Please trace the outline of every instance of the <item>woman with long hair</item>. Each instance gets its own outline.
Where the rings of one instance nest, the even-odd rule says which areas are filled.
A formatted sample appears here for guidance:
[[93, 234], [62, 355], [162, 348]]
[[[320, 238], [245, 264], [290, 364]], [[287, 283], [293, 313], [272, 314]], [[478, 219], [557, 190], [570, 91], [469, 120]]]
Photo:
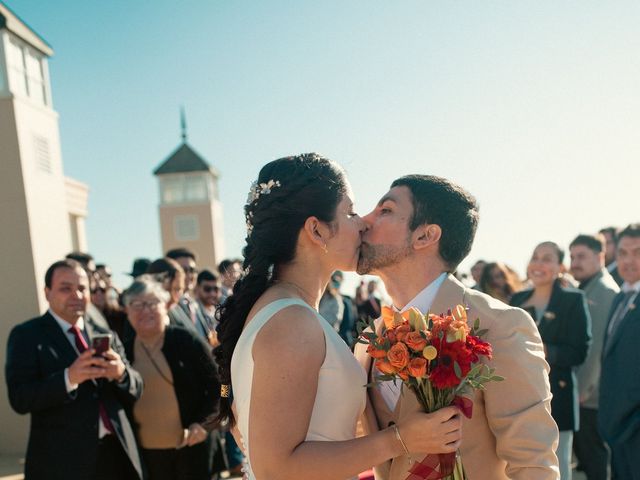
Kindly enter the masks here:
[[365, 225], [354, 211], [350, 188], [343, 171], [337, 164], [317, 154], [305, 154], [271, 161], [261, 169], [257, 182], [252, 186], [245, 210], [248, 232], [244, 254], [244, 276], [234, 285], [233, 294], [220, 309], [219, 346], [216, 350], [223, 396], [219, 419], [237, 425], [248, 461], [247, 479], [252, 480], [333, 480], [343, 480], [406, 451], [452, 452], [457, 449], [461, 436], [460, 412], [453, 406], [432, 414], [420, 413], [403, 422], [366, 437], [355, 438], [356, 423], [365, 406], [366, 374], [337, 333], [318, 313], [318, 305], [333, 270], [355, 270]]
[[577, 388], [576, 367], [585, 361], [591, 338], [591, 321], [584, 294], [581, 290], [563, 287], [561, 277], [564, 252], [555, 242], [545, 241], [535, 247], [527, 268], [527, 275], [533, 287], [514, 294], [510, 303], [528, 311], [536, 322], [544, 346], [546, 358], [550, 367], [549, 378], [552, 396], [551, 413], [560, 430], [559, 442], [556, 452], [559, 461], [561, 480], [571, 480], [572, 432], [579, 429], [579, 401]]
[[522, 285], [514, 271], [504, 264], [500, 262], [492, 262], [485, 265], [482, 272], [479, 284], [480, 291], [489, 295], [508, 304], [513, 294], [517, 291], [521, 289]]

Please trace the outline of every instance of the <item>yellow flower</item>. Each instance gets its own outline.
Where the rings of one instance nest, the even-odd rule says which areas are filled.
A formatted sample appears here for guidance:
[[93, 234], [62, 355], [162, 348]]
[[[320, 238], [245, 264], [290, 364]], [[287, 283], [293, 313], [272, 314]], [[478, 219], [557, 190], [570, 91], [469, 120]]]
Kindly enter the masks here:
[[426, 347], [425, 347], [423, 351], [423, 357], [429, 361], [430, 361], [434, 360], [437, 356], [437, 350], [434, 346], [430, 345]]

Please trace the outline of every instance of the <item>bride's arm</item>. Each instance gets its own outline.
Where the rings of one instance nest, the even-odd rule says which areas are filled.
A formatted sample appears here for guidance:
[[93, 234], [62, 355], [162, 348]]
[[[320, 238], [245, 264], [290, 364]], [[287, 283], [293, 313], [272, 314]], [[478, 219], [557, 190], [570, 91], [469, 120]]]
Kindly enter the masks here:
[[[392, 427], [361, 438], [337, 442], [305, 442], [316, 395], [319, 371], [325, 357], [325, 341], [322, 329], [314, 315], [303, 307], [291, 307], [281, 311], [262, 328], [253, 345], [254, 367], [249, 428], [250, 461], [256, 477], [261, 480], [298, 480], [302, 478], [309, 480], [344, 480], [405, 452]], [[433, 414], [416, 414], [411, 421], [399, 426], [402, 437], [410, 450], [435, 453], [455, 451], [459, 443], [461, 421], [455, 408], [447, 408]], [[332, 395], [340, 396], [340, 391], [332, 391]]]

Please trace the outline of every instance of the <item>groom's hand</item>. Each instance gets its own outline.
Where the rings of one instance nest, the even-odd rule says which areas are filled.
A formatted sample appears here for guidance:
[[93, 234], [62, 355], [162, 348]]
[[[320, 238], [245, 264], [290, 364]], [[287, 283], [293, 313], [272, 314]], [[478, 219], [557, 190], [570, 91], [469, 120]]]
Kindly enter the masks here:
[[410, 452], [439, 453], [447, 453], [454, 452], [459, 448], [462, 438], [462, 412], [456, 407], [451, 406], [443, 408], [433, 413], [414, 413], [398, 424], [399, 431]]

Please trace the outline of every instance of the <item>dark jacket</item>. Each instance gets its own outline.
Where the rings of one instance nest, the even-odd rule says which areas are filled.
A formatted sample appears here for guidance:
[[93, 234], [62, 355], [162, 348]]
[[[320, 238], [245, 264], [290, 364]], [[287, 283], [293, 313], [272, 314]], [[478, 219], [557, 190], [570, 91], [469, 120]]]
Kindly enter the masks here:
[[[94, 477], [98, 444], [99, 400], [104, 405], [119, 441], [141, 478], [142, 471], [140, 458], [131, 426], [125, 413], [125, 408], [139, 398], [143, 389], [141, 377], [128, 363], [121, 343], [116, 334], [112, 337], [111, 348], [121, 356], [126, 368], [124, 380], [120, 383], [102, 379], [95, 382], [85, 381], [71, 394], [67, 394], [63, 371], [77, 359], [77, 353], [51, 314], [46, 314], [16, 326], [11, 332], [8, 341], [5, 371], [9, 397], [12, 408], [20, 414], [31, 413], [31, 422], [25, 469], [25, 479], [89, 479]], [[111, 333], [86, 316], [85, 327], [89, 340], [97, 333]]]
[[[556, 281], [546, 311], [537, 325], [546, 351], [546, 357], [550, 367], [549, 379], [553, 397], [551, 403], [552, 415], [560, 431], [579, 430], [579, 397], [575, 369], [585, 361], [591, 341], [591, 320], [584, 293], [576, 289], [563, 287]], [[514, 306], [521, 306], [533, 295], [533, 288], [515, 293], [510, 302]]]
[[[207, 421], [217, 414], [220, 396], [220, 385], [217, 374], [217, 369], [211, 353], [211, 347], [202, 340], [195, 331], [171, 325], [167, 325], [165, 333], [164, 343], [161, 350], [172, 372], [174, 387], [180, 413], [183, 428], [187, 428], [193, 423], [200, 423], [209, 431], [213, 428]], [[126, 341], [124, 345], [127, 357], [132, 364], [134, 361], [134, 346], [135, 336]]]
[[[635, 459], [640, 451], [640, 347], [637, 342], [640, 337], [640, 297], [636, 297], [625, 315], [615, 329], [613, 337], [609, 339], [606, 330], [601, 365], [600, 390], [599, 427], [603, 437], [611, 447], [615, 458], [617, 450], [624, 449], [627, 459]], [[609, 321], [625, 295], [621, 292], [614, 300], [609, 317]], [[637, 467], [634, 472], [637, 476]]]

